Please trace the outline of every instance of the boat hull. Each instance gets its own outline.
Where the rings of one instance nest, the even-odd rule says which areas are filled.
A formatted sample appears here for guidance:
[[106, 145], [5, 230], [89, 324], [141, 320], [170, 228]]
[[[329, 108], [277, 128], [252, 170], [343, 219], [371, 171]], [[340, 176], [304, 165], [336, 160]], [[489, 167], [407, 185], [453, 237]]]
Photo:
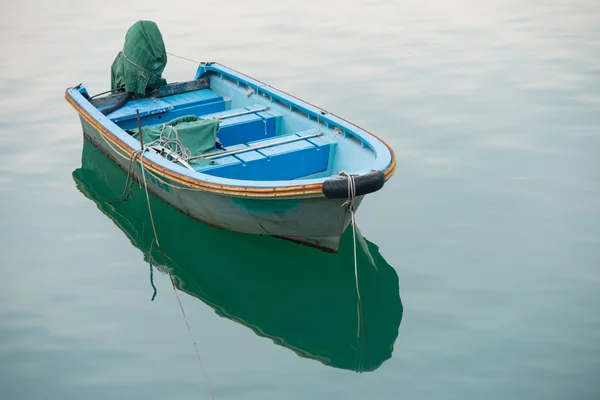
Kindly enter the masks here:
[[[267, 199], [228, 195], [175, 184], [166, 176], [144, 169], [145, 180], [149, 191], [166, 203], [183, 213], [204, 223], [217, 227], [243, 233], [276, 236], [334, 252], [338, 250], [340, 238], [350, 223], [350, 214], [343, 205], [346, 199], [331, 199], [324, 196], [273, 198]], [[81, 116], [81, 121], [84, 137], [92, 143], [122, 169], [130, 174], [135, 181], [142, 183], [142, 168], [138, 160], [131, 166], [131, 153], [126, 152], [113, 144], [107, 136]], [[355, 200], [355, 209], [359, 206], [363, 196], [358, 196]]]
[[[353, 233], [348, 228], [341, 239], [339, 252], [333, 254], [307, 249], [286, 241], [212, 228], [205, 224], [197, 223], [157, 198], [150, 198], [154, 217], [154, 229], [149, 215], [144, 190], [133, 184], [131, 189], [132, 197], [126, 202], [109, 202], [121, 195], [127, 178], [115, 164], [87, 140], [83, 144], [81, 165], [72, 175], [78, 190], [114, 223], [156, 273], [166, 273], [167, 267], [177, 288], [200, 300], [213, 309], [217, 314], [251, 330], [255, 334], [304, 358], [320, 362], [326, 366], [359, 372], [374, 371], [392, 357], [403, 313], [398, 277], [394, 269], [380, 253], [378, 246], [356, 232], [357, 247], [353, 248]], [[361, 329], [357, 332], [359, 324], [355, 282], [355, 264], [360, 278], [361, 314]], [[156, 244], [156, 236], [160, 241], [160, 250]]]

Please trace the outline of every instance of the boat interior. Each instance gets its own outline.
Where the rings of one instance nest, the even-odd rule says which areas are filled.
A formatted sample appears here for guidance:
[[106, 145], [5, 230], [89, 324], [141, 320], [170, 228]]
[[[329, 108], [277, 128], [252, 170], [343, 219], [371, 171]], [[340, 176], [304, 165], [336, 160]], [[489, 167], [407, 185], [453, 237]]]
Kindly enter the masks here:
[[[258, 181], [308, 179], [329, 177], [343, 171], [351, 173], [369, 168], [376, 157], [374, 151], [359, 137], [319, 118], [319, 114], [311, 112], [283, 99], [268, 94], [223, 74], [211, 72], [192, 82], [167, 85], [158, 96], [131, 100], [121, 107], [107, 114], [108, 118], [125, 131], [136, 129], [138, 125], [136, 110], [140, 113], [141, 126], [160, 126], [179, 117], [196, 116], [199, 120], [218, 119], [217, 143], [214, 148], [200, 156], [211, 162], [196, 164], [177, 156], [168, 158], [198, 172], [218, 177]], [[100, 110], [111, 108], [123, 95], [116, 94], [97, 98], [90, 101]]]

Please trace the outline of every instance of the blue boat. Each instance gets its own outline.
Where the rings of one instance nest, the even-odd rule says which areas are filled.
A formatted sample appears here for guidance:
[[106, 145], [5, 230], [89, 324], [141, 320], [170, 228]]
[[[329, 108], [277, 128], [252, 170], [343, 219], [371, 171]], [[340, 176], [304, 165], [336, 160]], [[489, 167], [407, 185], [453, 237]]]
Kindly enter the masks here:
[[[335, 252], [338, 248], [340, 239], [365, 195], [381, 189], [394, 172], [396, 165], [394, 152], [383, 140], [338, 116], [223, 65], [211, 62], [198, 65], [193, 81], [145, 86], [140, 96], [121, 83], [123, 90], [92, 98], [83, 84], [66, 90], [65, 98], [79, 113], [85, 137], [138, 182], [145, 181], [150, 192], [183, 213], [210, 225], [243, 233], [278, 236]], [[118, 57], [137, 67], [125, 53], [127, 45]], [[113, 77], [118, 66], [117, 59], [113, 65]], [[160, 55], [166, 65], [166, 53]]]
[[[109, 218], [135, 247], [152, 270], [165, 273], [168, 267], [176, 288], [202, 301], [220, 316], [251, 329], [258, 336], [267, 338], [302, 357], [318, 361], [331, 367], [363, 372], [375, 370], [392, 356], [403, 312], [399, 289], [399, 279], [394, 269], [380, 253], [377, 245], [360, 235], [356, 238], [360, 243], [354, 255], [352, 231], [347, 230], [342, 237], [339, 253], [331, 254], [298, 246], [269, 237], [261, 237], [212, 228], [191, 219], [156, 199], [151, 199], [153, 213], [160, 242], [160, 250], [156, 243], [143, 188], [132, 187], [132, 198], [126, 202], [110, 202], [120, 196], [127, 176], [87, 140], [83, 145], [81, 164], [72, 174], [80, 193], [96, 204], [98, 209]], [[351, 267], [355, 256], [357, 261], [363, 310], [363, 328], [357, 337], [357, 302], [354, 271]], [[151, 277], [147, 297], [157, 295]]]

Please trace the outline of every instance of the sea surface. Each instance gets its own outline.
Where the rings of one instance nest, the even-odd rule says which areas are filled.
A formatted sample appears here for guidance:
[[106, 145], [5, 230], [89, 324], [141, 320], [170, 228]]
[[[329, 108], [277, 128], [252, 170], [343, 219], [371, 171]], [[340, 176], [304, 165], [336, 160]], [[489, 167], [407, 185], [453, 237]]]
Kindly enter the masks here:
[[[5, 256], [0, 268], [0, 399], [211, 399], [262, 399], [599, 399], [600, 390], [600, 2], [593, 0], [305, 1], [22, 1], [3, 2], [0, 22], [2, 49], [0, 57], [0, 252]], [[157, 21], [169, 52], [194, 60], [218, 61], [351, 120], [386, 140], [397, 151], [398, 170], [382, 191], [368, 196], [356, 216], [361, 234], [357, 259], [363, 306], [364, 335], [358, 335], [351, 231], [347, 231], [337, 256], [278, 239], [243, 235], [203, 226], [153, 199], [157, 227], [191, 331], [190, 335], [150, 229], [144, 195], [136, 185], [129, 202], [108, 203], [121, 193], [126, 177], [83, 139], [78, 116], [64, 100], [65, 89], [83, 82], [92, 95], [110, 88], [110, 65], [123, 44], [127, 28], [140, 18]], [[192, 79], [196, 64], [170, 55], [164, 76], [171, 82]], [[195, 340], [206, 376], [194, 351]]]

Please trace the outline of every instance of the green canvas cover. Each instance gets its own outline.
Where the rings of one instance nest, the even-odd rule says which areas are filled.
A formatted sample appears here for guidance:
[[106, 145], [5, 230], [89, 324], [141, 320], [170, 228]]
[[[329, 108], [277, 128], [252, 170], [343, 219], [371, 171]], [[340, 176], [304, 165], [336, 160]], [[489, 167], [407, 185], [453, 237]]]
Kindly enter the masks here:
[[155, 22], [149, 21], [137, 21], [127, 32], [123, 49], [116, 57], [111, 68], [111, 89], [124, 88], [126, 92], [135, 93], [144, 96], [147, 88], [156, 88], [166, 84], [166, 80], [161, 77], [167, 62], [167, 56], [162, 36]]
[[[147, 126], [142, 128], [144, 143], [146, 144], [160, 139], [162, 143], [156, 143], [161, 144], [170, 139], [178, 139], [182, 146], [189, 149], [191, 157], [204, 154], [213, 150], [215, 146], [217, 133], [220, 122], [218, 119], [200, 119], [194, 115], [180, 117], [163, 124], [156, 126]], [[190, 165], [204, 165], [211, 164], [210, 160], [199, 158], [190, 161]], [[127, 130], [137, 139], [139, 134], [138, 129]], [[168, 145], [168, 148], [173, 149], [173, 146]]]

